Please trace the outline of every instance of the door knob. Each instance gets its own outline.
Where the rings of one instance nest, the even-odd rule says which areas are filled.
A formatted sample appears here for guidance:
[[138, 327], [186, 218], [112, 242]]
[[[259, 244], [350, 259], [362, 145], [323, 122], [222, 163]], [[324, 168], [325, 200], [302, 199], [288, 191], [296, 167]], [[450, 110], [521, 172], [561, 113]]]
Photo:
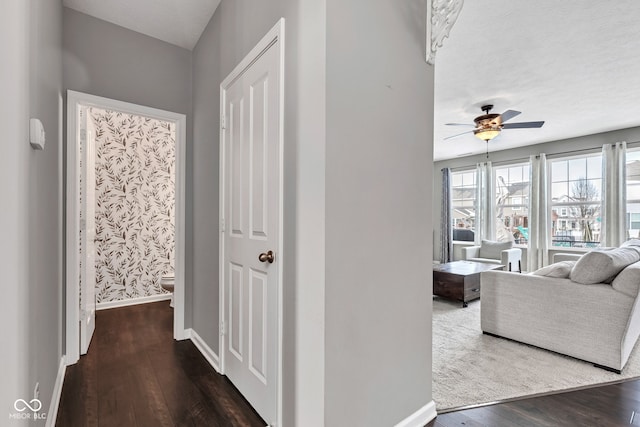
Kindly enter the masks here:
[[273, 263], [275, 258], [275, 253], [274, 255], [273, 251], [269, 250], [269, 251], [265, 253], [261, 253], [258, 257], [259, 261], [262, 262], [266, 262]]

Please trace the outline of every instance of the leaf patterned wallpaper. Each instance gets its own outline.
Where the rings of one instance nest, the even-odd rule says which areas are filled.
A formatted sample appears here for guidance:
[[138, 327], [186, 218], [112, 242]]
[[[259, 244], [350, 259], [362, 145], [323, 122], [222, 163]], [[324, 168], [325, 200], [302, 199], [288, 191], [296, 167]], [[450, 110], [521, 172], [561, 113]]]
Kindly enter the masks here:
[[96, 303], [117, 301], [166, 293], [160, 286], [160, 280], [163, 275], [174, 275], [175, 198], [175, 127], [174, 123], [94, 107], [90, 107], [87, 113], [95, 128], [96, 158]]

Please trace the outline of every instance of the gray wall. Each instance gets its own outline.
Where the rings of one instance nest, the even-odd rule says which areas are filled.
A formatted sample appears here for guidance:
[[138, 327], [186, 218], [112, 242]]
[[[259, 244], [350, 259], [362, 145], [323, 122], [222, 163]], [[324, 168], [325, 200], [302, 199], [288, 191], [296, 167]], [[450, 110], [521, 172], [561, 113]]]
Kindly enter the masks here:
[[193, 216], [194, 228], [199, 231], [193, 235], [193, 328], [214, 351], [219, 355], [218, 329], [219, 325], [218, 250], [218, 230], [219, 214], [218, 210], [219, 180], [219, 86], [222, 81], [220, 67], [220, 15], [218, 10], [207, 26], [193, 52], [193, 82], [194, 86], [193, 99], [193, 176], [194, 207]]
[[[281, 258], [284, 268], [284, 425], [392, 425], [431, 401], [430, 274], [421, 264], [431, 257], [429, 197], [431, 154], [433, 71], [424, 62], [424, 11], [417, 1], [403, 8], [388, 0], [378, 0], [373, 6], [360, 0], [358, 7], [310, 0], [281, 0], [267, 3], [256, 0], [223, 0], [190, 58], [188, 52], [70, 10], [65, 10], [64, 88], [193, 115], [193, 141], [188, 150], [187, 165], [193, 176], [187, 181], [189, 229], [198, 233], [188, 234], [187, 271], [193, 272], [186, 308], [192, 307], [192, 327], [218, 352], [218, 204], [219, 84], [281, 16], [286, 18], [285, 159], [285, 244]], [[368, 272], [374, 241], [387, 243], [392, 252], [382, 270]], [[193, 86], [182, 79], [193, 58]], [[180, 91], [169, 87], [172, 80], [183, 85]], [[361, 395], [353, 408], [344, 404]]]
[[[390, 0], [347, 6], [315, 0], [283, 0], [267, 4], [254, 0], [223, 0], [194, 51], [194, 229], [194, 307], [193, 328], [218, 352], [218, 274], [217, 255], [219, 115], [219, 84], [281, 16], [286, 19], [285, 68], [285, 244], [281, 258], [284, 268], [284, 425], [389, 425], [399, 421], [431, 401], [431, 271], [421, 266], [431, 256], [430, 187], [423, 185], [431, 179], [433, 72], [424, 62], [424, 11], [417, 1], [402, 9]], [[376, 244], [387, 241], [392, 253], [382, 269], [368, 269]]]
[[3, 152], [0, 158], [0, 176], [3, 204], [12, 209], [0, 209], [0, 218], [4, 226], [0, 258], [5, 277], [2, 287], [4, 298], [10, 302], [0, 313], [2, 324], [2, 340], [6, 345], [0, 357], [5, 367], [12, 367], [3, 371], [3, 384], [0, 390], [1, 407], [5, 413], [13, 412], [13, 402], [22, 395], [30, 396], [28, 372], [30, 363], [22, 356], [28, 353], [29, 276], [28, 263], [29, 245], [27, 240], [29, 231], [28, 213], [29, 183], [29, 173], [31, 153], [28, 147], [29, 91], [29, 2], [14, 0], [5, 6], [0, 17], [0, 33], [4, 42], [2, 46], [3, 67], [0, 82], [4, 96], [0, 100], [0, 116], [3, 132]]
[[[298, 45], [306, 37], [299, 31], [305, 18], [300, 15], [299, 4], [310, 1], [283, 0], [268, 2], [253, 0], [223, 0], [214, 15], [194, 50], [194, 165], [194, 227], [197, 232], [194, 237], [194, 283], [193, 328], [215, 352], [219, 352], [218, 338], [219, 312], [218, 254], [219, 116], [220, 83], [282, 16], [286, 19], [285, 63], [285, 213], [284, 247], [279, 259], [284, 269], [284, 341], [283, 404], [284, 410], [283, 425], [322, 425], [322, 389], [319, 394], [316, 387], [307, 395], [298, 388], [298, 380], [305, 375], [316, 378], [304, 383], [322, 383], [322, 363], [298, 376], [301, 356], [297, 348], [298, 325], [303, 323], [296, 320], [304, 301], [298, 300], [296, 270], [299, 249], [296, 200], [300, 185], [305, 185], [297, 177], [299, 117], [306, 105], [311, 105], [315, 100], [299, 100], [298, 79], [301, 73]], [[310, 402], [310, 407], [300, 408], [301, 402]], [[315, 347], [302, 350], [313, 354]], [[314, 246], [316, 242], [309, 242], [306, 246]], [[314, 353], [324, 354], [323, 350]]]
[[[3, 298], [7, 303], [1, 312], [3, 352], [2, 359], [4, 368], [0, 402], [4, 417], [15, 412], [13, 405], [17, 398], [31, 400], [35, 383], [40, 382], [40, 396], [43, 406], [41, 413], [48, 412], [54, 385], [62, 354], [62, 261], [60, 255], [62, 249], [61, 144], [60, 140], [62, 67], [61, 58], [62, 5], [60, 0], [16, 0], [4, 5], [1, 21], [2, 39], [8, 41], [2, 44], [3, 70], [0, 80], [3, 95], [0, 112], [4, 138], [1, 171], [3, 209], [0, 214], [5, 228], [2, 241]], [[28, 146], [29, 117], [37, 117], [42, 121], [46, 134], [45, 151], [34, 151]], [[16, 420], [14, 424], [6, 418], [2, 425], [24, 425], [24, 421]], [[35, 425], [44, 425], [45, 421], [40, 419]]]
[[63, 45], [64, 49], [64, 90], [69, 89], [118, 100], [190, 115], [191, 109], [191, 52], [187, 50], [64, 7]]
[[433, 67], [427, 65], [424, 58], [425, 44], [424, 1], [397, 2], [393, 0], [353, 1], [327, 0], [327, 126], [326, 149], [326, 357], [325, 421], [327, 426], [387, 426], [395, 424], [431, 401], [431, 215], [431, 197], [433, 122]]
[[63, 84], [64, 90], [72, 90], [187, 115], [186, 143], [186, 179], [185, 216], [186, 226], [185, 249], [185, 327], [191, 327], [192, 276], [193, 242], [193, 178], [192, 169], [193, 159], [192, 134], [192, 52], [187, 50], [64, 7], [63, 23]]
[[[640, 142], [640, 127], [637, 127], [574, 138], [521, 147], [513, 149], [490, 152], [490, 160], [494, 165], [514, 161], [527, 162], [530, 155], [545, 153], [547, 157], [551, 155], [583, 150], [600, 150], [603, 145], [623, 141], [629, 143]], [[473, 169], [477, 163], [486, 161], [486, 154], [445, 160], [434, 163], [433, 176], [433, 191], [436, 196], [440, 194], [442, 182], [441, 169], [447, 167], [454, 169], [459, 168]], [[433, 212], [434, 224], [433, 235], [434, 233], [433, 246], [434, 254], [439, 254], [441, 197], [434, 197]], [[526, 252], [523, 252], [523, 269], [526, 269]]]

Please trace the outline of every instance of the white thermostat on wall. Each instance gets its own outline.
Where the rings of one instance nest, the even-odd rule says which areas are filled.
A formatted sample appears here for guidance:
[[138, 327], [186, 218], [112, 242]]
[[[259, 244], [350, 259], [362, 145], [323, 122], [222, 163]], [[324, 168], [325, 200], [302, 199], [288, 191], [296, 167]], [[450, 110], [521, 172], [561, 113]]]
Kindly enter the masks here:
[[40, 120], [36, 118], [30, 118], [30, 143], [33, 149], [40, 150], [44, 150], [45, 140], [45, 132], [42, 124]]

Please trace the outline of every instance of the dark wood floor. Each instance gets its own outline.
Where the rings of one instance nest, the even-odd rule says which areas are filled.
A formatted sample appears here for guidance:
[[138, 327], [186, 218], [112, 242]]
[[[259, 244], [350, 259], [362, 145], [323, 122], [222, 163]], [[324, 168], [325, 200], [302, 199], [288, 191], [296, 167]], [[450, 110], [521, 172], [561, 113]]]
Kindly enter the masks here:
[[[99, 311], [96, 320], [96, 330], [89, 352], [75, 365], [67, 368], [56, 425], [60, 427], [98, 426], [102, 427], [171, 426], [264, 426], [265, 424], [228, 380], [216, 373], [189, 340], [178, 342], [172, 339], [173, 312], [167, 301], [156, 303]], [[577, 426], [640, 426], [640, 379], [612, 385], [447, 413], [438, 416], [427, 427], [476, 426], [502, 427]]]
[[633, 380], [617, 384], [558, 394], [520, 400], [494, 405], [448, 413], [440, 415], [426, 426], [431, 427], [448, 427], [455, 426], [476, 427], [481, 426], [502, 427], [563, 427], [592, 426], [597, 427], [632, 426], [640, 426], [640, 380]]
[[67, 368], [56, 425], [60, 427], [93, 426], [97, 427], [178, 426], [265, 426], [265, 422], [257, 415], [226, 377], [218, 375], [190, 341], [174, 341], [172, 337], [173, 312], [168, 301], [99, 311], [96, 316], [96, 330], [88, 353], [75, 365]]

